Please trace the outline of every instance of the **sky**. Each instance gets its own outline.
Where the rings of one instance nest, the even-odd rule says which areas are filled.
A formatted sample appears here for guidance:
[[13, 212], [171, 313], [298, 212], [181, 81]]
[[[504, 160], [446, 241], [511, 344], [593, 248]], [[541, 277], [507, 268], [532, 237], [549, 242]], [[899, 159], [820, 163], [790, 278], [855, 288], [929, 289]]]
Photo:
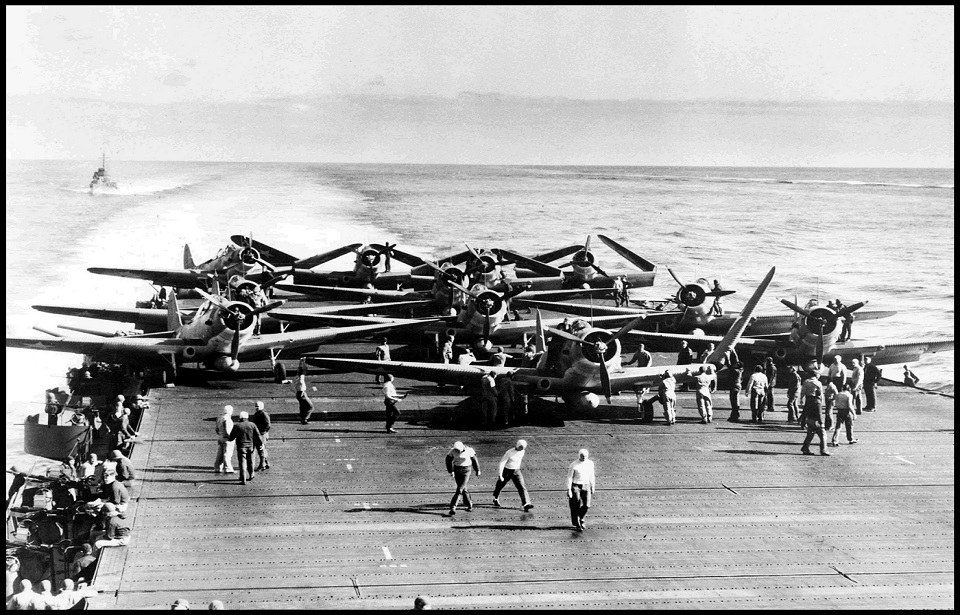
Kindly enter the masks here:
[[529, 6], [268, 7], [110, 6], [6, 6], [7, 159], [89, 159], [102, 150], [119, 159], [520, 164], [695, 164], [729, 166], [953, 166], [954, 64], [954, 6], [889, 7]]

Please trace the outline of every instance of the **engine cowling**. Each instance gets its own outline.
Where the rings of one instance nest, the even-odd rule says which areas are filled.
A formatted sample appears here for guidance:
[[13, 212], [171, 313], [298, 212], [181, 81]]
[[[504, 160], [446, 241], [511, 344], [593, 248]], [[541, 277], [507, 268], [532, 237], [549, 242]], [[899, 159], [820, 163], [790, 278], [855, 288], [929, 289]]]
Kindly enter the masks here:
[[255, 265], [260, 258], [260, 254], [255, 248], [251, 247], [244, 247], [240, 252], [240, 258], [243, 263], [247, 265]]
[[824, 307], [816, 307], [809, 311], [809, 315], [804, 318], [804, 324], [809, 331], [815, 334], [820, 334], [820, 324], [822, 323], [824, 336], [834, 331], [838, 323], [838, 318], [836, 313], [831, 309]]
[[372, 269], [378, 266], [381, 261], [381, 255], [378, 251], [371, 249], [367, 249], [360, 253], [359, 262], [364, 266]]
[[706, 291], [700, 284], [687, 284], [679, 289], [676, 296], [676, 302], [689, 307], [695, 307], [703, 304], [706, 299]]

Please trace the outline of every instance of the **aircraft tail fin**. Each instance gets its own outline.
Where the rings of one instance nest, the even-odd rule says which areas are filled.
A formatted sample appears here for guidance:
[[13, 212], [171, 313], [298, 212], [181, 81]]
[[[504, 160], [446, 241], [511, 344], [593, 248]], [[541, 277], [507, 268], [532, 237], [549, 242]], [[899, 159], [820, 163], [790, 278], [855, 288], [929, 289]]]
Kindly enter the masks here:
[[183, 261], [184, 269], [188, 269], [187, 270], [196, 268], [189, 245], [190, 244], [185, 244], [184, 247], [183, 257]]
[[754, 311], [772, 279], [777, 268], [772, 267], [742, 310], [738, 318], [731, 327], [718, 346], [706, 359], [707, 363], [719, 364], [727, 352], [735, 347], [740, 338], [752, 319]]
[[545, 331], [541, 315], [539, 308], [536, 311], [536, 321], [535, 344], [535, 350], [538, 352], [546, 352]]
[[183, 325], [180, 315], [175, 291], [169, 295], [167, 303], [167, 329], [174, 331], [179, 329]]

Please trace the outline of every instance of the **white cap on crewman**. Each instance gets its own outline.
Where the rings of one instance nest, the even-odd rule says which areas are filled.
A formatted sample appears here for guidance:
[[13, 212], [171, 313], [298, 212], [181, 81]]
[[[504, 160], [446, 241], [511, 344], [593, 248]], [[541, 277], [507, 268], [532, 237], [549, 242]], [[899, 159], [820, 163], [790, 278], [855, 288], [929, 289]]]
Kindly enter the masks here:
[[264, 405], [263, 402], [259, 401], [255, 402], [255, 404], [256, 410], [262, 410], [264, 409]]
[[234, 410], [233, 406], [231, 405], [225, 405], [223, 409], [223, 413], [232, 415]]

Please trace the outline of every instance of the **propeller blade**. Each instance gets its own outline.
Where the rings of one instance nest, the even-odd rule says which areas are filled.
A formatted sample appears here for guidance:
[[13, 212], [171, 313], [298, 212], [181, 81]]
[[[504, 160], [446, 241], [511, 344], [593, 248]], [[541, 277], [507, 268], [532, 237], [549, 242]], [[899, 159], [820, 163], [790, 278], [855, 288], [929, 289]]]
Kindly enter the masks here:
[[500, 252], [501, 256], [505, 256], [510, 259], [516, 264], [544, 276], [553, 276], [558, 277], [563, 274], [558, 267], [551, 266], [537, 260], [523, 256], [507, 250], [501, 249]]
[[480, 256], [478, 252], [465, 243], [464, 245], [466, 246], [468, 250], [473, 256], [477, 260], [482, 262], [481, 256]]
[[484, 342], [489, 341], [491, 318], [490, 314], [486, 314], [485, 317], [484, 323], [483, 338]]
[[197, 292], [207, 300], [221, 308], [225, 308], [227, 304], [223, 297], [218, 296], [210, 294], [205, 291], [201, 289], [197, 288]]
[[595, 264], [591, 264], [592, 268], [596, 270], [600, 275], [604, 277], [609, 278], [610, 276], [603, 271], [600, 267]]
[[601, 356], [601, 368], [600, 375], [603, 392], [608, 403], [611, 403], [612, 390], [611, 389], [611, 383], [607, 365]]
[[726, 296], [731, 294], [735, 294], [736, 290], [724, 290], [716, 291], [712, 290], [705, 293], [705, 296], [714, 297], [721, 297]]
[[591, 237], [588, 233], [584, 246], [584, 252], [590, 253], [590, 243]]
[[266, 270], [274, 273], [275, 269], [271, 264], [264, 260], [259, 258], [253, 259], [259, 264]]
[[628, 332], [637, 327], [646, 317], [646, 315], [641, 315], [622, 326], [606, 343], [609, 345], [624, 336]]
[[436, 271], [440, 276], [442, 282], [474, 298], [477, 296], [469, 290], [458, 283], [451, 280], [445, 277], [445, 271], [436, 264], [430, 261], [425, 261], [425, 263]]
[[241, 327], [239, 325], [234, 329], [234, 334], [231, 345], [231, 358], [235, 363], [238, 358], [240, 343], [240, 331]]
[[683, 284], [670, 268], [668, 267], [667, 269], [670, 274], [673, 278], [678, 284], [679, 286], [684, 287], [687, 285]]
[[255, 309], [251, 312], [250, 316], [255, 316], [265, 312], [268, 312], [281, 306], [286, 302], [283, 300], [278, 300]]
[[275, 284], [287, 278], [292, 272], [288, 272], [282, 273], [267, 280], [261, 284], [261, 289], [265, 290], [271, 287]]
[[817, 340], [816, 353], [818, 362], [821, 366], [823, 364], [824, 342], [824, 338], [823, 323], [821, 322], [819, 329], [819, 334]]
[[810, 315], [810, 312], [800, 307], [795, 303], [789, 301], [785, 299], [780, 299], [780, 302], [794, 311], [806, 317]]
[[843, 309], [838, 312], [838, 316], [843, 317], [861, 308], [869, 302], [859, 302], [849, 306], [845, 306]]
[[545, 330], [550, 332], [562, 338], [582, 344], [590, 345], [594, 345], [594, 344], [572, 334], [561, 330], [550, 327], [544, 327]]

